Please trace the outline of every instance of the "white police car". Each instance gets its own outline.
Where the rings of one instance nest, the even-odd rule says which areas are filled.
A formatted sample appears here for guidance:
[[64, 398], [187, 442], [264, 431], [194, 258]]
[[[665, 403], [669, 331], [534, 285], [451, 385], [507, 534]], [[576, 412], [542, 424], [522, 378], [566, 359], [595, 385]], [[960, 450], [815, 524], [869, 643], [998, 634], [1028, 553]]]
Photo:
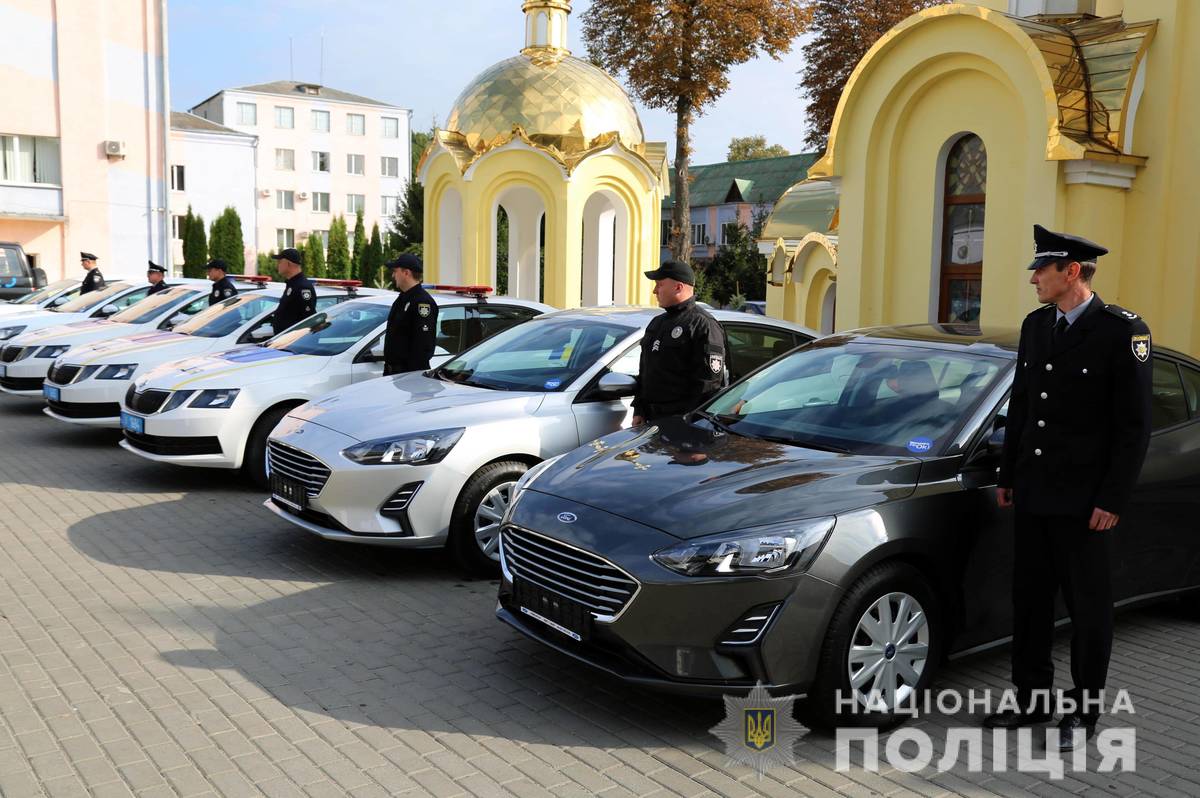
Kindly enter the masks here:
[[77, 296], [82, 283], [78, 280], [69, 279], [57, 281], [18, 298], [0, 302], [0, 342], [21, 333], [22, 329], [12, 333], [15, 323], [9, 321], [9, 318], [61, 305]]
[[[121, 447], [147, 459], [174, 464], [216, 468], [243, 468], [251, 478], [266, 487], [266, 443], [268, 435], [287, 413], [298, 406], [347, 385], [382, 375], [383, 341], [388, 315], [395, 293], [352, 300], [313, 315], [259, 347], [243, 347], [167, 363], [144, 374], [125, 409], [128, 419], [141, 419], [140, 430], [127, 428]], [[553, 310], [549, 305], [505, 297], [485, 299], [482, 293], [433, 291], [439, 309], [433, 366], [479, 341], [523, 321]], [[147, 395], [160, 409], [148, 413]]]

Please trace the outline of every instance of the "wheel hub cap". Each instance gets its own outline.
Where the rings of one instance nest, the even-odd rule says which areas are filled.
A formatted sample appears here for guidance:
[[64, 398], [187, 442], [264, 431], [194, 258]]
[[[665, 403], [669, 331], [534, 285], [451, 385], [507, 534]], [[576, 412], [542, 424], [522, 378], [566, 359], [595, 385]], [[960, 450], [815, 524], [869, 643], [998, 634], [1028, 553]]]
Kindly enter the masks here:
[[846, 664], [851, 690], [861, 706], [873, 711], [893, 712], [911, 698], [925, 669], [929, 650], [930, 630], [925, 610], [914, 597], [902, 592], [892, 592], [880, 597], [863, 614], [854, 629]]
[[517, 481], [512, 481], [499, 484], [486, 494], [480, 503], [476, 511], [473, 524], [475, 540], [481, 551], [492, 560], [499, 561], [499, 545], [500, 525], [511, 499], [511, 492]]

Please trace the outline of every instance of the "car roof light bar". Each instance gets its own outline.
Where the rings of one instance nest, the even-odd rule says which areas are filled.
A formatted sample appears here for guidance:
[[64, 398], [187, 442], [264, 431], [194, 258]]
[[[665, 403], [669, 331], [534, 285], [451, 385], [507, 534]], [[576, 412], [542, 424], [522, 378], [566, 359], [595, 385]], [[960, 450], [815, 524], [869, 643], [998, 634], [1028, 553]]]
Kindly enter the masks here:
[[349, 296], [355, 296], [358, 288], [362, 287], [362, 282], [358, 280], [351, 280], [328, 278], [312, 278], [312, 282], [319, 286], [325, 286], [337, 288], [345, 288]]
[[473, 296], [482, 299], [494, 291], [493, 287], [481, 285], [468, 285], [426, 284], [422, 286], [427, 290], [431, 290], [451, 292], [461, 295]]

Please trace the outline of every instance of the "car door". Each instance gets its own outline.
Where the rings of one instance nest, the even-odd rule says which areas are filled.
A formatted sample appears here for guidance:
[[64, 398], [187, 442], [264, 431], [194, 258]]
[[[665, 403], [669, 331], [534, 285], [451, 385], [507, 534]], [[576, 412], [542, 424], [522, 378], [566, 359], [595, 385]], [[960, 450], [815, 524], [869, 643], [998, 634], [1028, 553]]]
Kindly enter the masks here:
[[615, 399], [601, 397], [594, 389], [600, 378], [609, 373], [625, 374], [637, 378], [640, 366], [641, 345], [640, 341], [628, 348], [609, 365], [593, 378], [572, 404], [572, 412], [575, 418], [580, 444], [586, 443], [630, 425], [632, 421], [632, 396]]

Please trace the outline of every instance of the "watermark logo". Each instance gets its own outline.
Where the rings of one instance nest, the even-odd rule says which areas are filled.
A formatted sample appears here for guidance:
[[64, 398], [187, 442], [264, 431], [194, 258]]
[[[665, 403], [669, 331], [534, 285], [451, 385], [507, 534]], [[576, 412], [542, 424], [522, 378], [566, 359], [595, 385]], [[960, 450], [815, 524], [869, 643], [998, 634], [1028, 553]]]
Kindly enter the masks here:
[[758, 683], [746, 697], [723, 696], [727, 716], [709, 731], [725, 744], [726, 753], [731, 763], [754, 768], [761, 780], [768, 769], [778, 766], [795, 766], [793, 749], [804, 728], [793, 718], [795, 696], [772, 698], [762, 684]]

